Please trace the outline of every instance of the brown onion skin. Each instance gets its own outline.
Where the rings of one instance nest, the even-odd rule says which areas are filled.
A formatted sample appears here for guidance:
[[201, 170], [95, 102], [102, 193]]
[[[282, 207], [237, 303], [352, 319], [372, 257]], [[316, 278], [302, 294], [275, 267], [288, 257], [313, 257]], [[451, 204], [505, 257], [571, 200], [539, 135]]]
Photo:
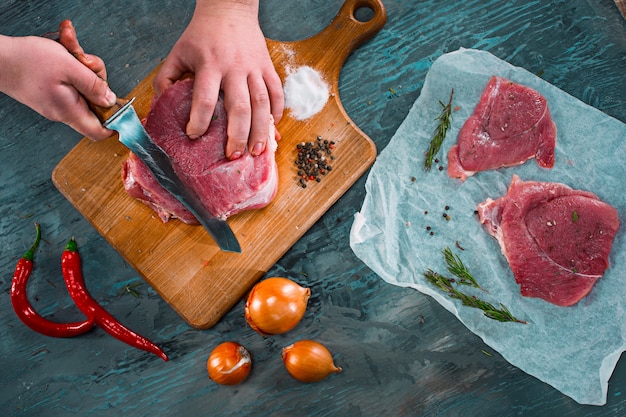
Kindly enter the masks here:
[[281, 277], [272, 277], [259, 282], [252, 289], [247, 300], [244, 311], [246, 320], [253, 329], [264, 336], [284, 333], [294, 328], [302, 319], [306, 311], [307, 304], [311, 293], [309, 288], [303, 287], [289, 279]]
[[207, 361], [207, 369], [210, 378], [217, 383], [223, 385], [235, 385], [241, 383], [247, 378], [251, 368], [251, 358], [249, 353], [241, 344], [234, 342], [223, 342], [214, 348]]
[[324, 345], [316, 341], [310, 340], [301, 340], [291, 345], [284, 347], [281, 354], [284, 364], [289, 374], [295, 379], [301, 382], [309, 383], [321, 381], [331, 374], [341, 372], [342, 368], [336, 366], [333, 361], [332, 355]]

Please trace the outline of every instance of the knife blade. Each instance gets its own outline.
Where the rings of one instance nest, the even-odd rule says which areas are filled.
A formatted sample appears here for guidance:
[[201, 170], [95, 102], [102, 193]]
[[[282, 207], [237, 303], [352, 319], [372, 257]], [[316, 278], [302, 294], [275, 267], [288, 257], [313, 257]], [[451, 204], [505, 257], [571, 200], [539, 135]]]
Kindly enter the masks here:
[[190, 211], [213, 238], [222, 251], [241, 253], [241, 247], [234, 233], [226, 221], [212, 216], [207, 212], [197, 194], [183, 183], [176, 173], [169, 157], [165, 151], [153, 141], [146, 131], [132, 105], [134, 98], [124, 103], [124, 100], [118, 99], [119, 110], [105, 120], [101, 119], [105, 117], [101, 111], [95, 111], [105, 127], [118, 132], [120, 142], [136, 154], [139, 158], [152, 172], [160, 185], [173, 195], [177, 199]]

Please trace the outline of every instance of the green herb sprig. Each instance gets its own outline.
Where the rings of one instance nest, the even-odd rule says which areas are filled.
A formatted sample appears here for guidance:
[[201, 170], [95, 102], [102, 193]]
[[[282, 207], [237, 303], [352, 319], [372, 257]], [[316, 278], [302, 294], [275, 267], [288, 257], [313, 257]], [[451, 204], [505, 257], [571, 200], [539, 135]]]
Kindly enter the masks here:
[[455, 281], [459, 284], [471, 286], [481, 289], [485, 291], [477, 282], [476, 280], [470, 273], [466, 266], [464, 265], [459, 256], [454, 254], [450, 248], [446, 247], [442, 252], [444, 256], [447, 266], [448, 271], [459, 279]]
[[436, 119], [439, 123], [435, 131], [433, 138], [431, 139], [424, 163], [424, 167], [426, 171], [430, 171], [434, 158], [439, 151], [446, 136], [448, 130], [451, 124], [452, 116], [452, 100], [453, 98], [454, 90], [452, 88], [448, 104], [444, 104], [440, 99], [438, 103], [442, 106], [442, 111]]
[[136, 288], [141, 285], [140, 281], [139, 283], [128, 284], [123, 287], [120, 293], [120, 297], [126, 294], [129, 294], [136, 298], [141, 298], [141, 294]]
[[454, 283], [471, 286], [482, 289], [476, 282], [475, 278], [471, 275], [458, 256], [454, 255], [449, 248], [445, 248], [443, 252], [449, 271], [459, 279], [448, 278], [430, 269], [423, 274], [427, 281], [442, 291], [446, 293], [452, 298], [460, 300], [464, 306], [480, 309], [486, 317], [502, 322], [514, 322], [526, 324], [528, 322], [515, 318], [503, 303], [499, 303], [499, 308], [490, 303], [473, 296], [463, 293], [454, 287]]

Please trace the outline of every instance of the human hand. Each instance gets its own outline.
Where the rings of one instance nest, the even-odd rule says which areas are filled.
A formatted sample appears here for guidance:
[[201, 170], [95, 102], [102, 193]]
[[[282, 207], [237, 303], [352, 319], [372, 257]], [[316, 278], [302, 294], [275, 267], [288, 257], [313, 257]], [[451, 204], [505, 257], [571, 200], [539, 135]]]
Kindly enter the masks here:
[[97, 56], [84, 53], [78, 42], [74, 28], [69, 21], [63, 21], [59, 28], [59, 42], [40, 37], [16, 37], [0, 36], [0, 56], [4, 65], [0, 69], [0, 90], [20, 102], [26, 105], [48, 119], [65, 123], [81, 134], [96, 140], [107, 138], [114, 133], [105, 127], [89, 109], [85, 100], [102, 107], [109, 107], [115, 103], [116, 96], [108, 87], [104, 62]]
[[195, 77], [190, 118], [186, 128], [187, 135], [193, 139], [205, 133], [210, 123], [221, 89], [223, 93], [225, 106], [228, 116], [226, 155], [229, 159], [236, 159], [242, 155], [247, 145], [251, 155], [258, 155], [264, 151], [269, 136], [270, 114], [277, 124], [283, 114], [284, 102], [282, 84], [275, 70], [268, 51], [264, 36], [258, 24], [258, 3], [245, 5], [241, 2], [217, 0], [198, 0], [194, 14], [188, 26], [170, 52], [154, 81], [154, 87], [157, 94], [161, 93], [177, 80], [189, 73], [194, 73]]

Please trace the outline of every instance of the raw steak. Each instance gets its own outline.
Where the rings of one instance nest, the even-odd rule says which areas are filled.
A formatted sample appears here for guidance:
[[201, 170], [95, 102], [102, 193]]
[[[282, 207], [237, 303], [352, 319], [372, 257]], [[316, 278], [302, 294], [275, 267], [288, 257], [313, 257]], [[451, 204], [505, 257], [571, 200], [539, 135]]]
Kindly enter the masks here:
[[[216, 107], [212, 121], [207, 132], [197, 140], [190, 140], [184, 132], [190, 114], [193, 80], [187, 79], [176, 83], [153, 102], [150, 113], [145, 121], [146, 130], [153, 140], [170, 156], [173, 167], [181, 179], [198, 194], [203, 204], [213, 216], [224, 219], [244, 210], [261, 208], [267, 205], [276, 194], [278, 182], [278, 171], [274, 156], [277, 146], [273, 121], [270, 124], [270, 134], [265, 151], [261, 155], [254, 157], [247, 151], [238, 159], [231, 161], [225, 157], [226, 127], [227, 117], [221, 98]], [[173, 217], [187, 223], [197, 223], [195, 217], [175, 198], [160, 186], [148, 168], [131, 152], [122, 170], [124, 187], [130, 195], [150, 205], [165, 223]]]
[[549, 111], [546, 99], [534, 90], [500, 77], [492, 76], [482, 94], [474, 112], [464, 124], [459, 132], [457, 144], [452, 146], [448, 154], [448, 176], [463, 180], [477, 172], [522, 164], [534, 156], [541, 167], [552, 168], [554, 164], [554, 152], [556, 144], [556, 128]]
[[523, 181], [515, 174], [506, 195], [496, 200], [489, 199], [478, 205], [479, 220], [498, 241], [502, 252], [508, 261], [522, 294], [529, 297], [537, 297], [559, 306], [570, 306], [584, 298], [609, 266], [608, 258], [614, 238], [619, 226], [617, 211], [611, 206], [603, 202], [591, 192], [575, 190], [563, 184], [546, 182]]

